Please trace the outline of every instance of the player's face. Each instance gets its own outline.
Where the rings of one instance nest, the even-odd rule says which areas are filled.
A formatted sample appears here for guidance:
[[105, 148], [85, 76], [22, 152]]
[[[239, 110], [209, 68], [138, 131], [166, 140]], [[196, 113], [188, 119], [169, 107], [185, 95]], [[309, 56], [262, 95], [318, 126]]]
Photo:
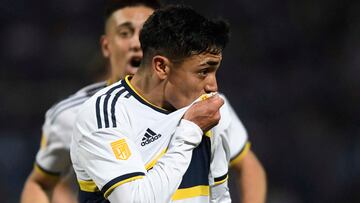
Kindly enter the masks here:
[[104, 57], [109, 59], [110, 64], [111, 68], [111, 78], [119, 79], [124, 77], [129, 74], [133, 74], [136, 72], [142, 58], [142, 52], [139, 40], [139, 32], [147, 18], [152, 14], [154, 10], [148, 7], [142, 6], [136, 6], [132, 7], [126, 7], [122, 9], [115, 11], [112, 15], [107, 21], [105, 34], [102, 37], [101, 42], [102, 46], [102, 50]]
[[178, 109], [188, 105], [196, 99], [203, 94], [212, 92], [216, 92], [218, 90], [216, 78], [216, 72], [221, 64], [222, 54], [217, 54], [203, 53], [205, 54], [194, 55], [186, 59], [180, 64], [175, 64], [170, 68], [170, 72], [168, 78], [167, 84], [165, 90], [165, 99], [173, 106]]

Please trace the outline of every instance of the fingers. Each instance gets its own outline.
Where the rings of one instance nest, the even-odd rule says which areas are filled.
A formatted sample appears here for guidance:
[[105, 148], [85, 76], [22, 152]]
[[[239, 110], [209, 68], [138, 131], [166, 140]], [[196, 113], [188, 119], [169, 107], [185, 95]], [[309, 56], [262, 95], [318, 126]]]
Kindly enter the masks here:
[[204, 100], [197, 102], [190, 107], [187, 111], [184, 116], [184, 119], [191, 121], [198, 125], [204, 132], [210, 129], [216, 125], [219, 122], [220, 118], [220, 107], [224, 104], [224, 100], [220, 97], [218, 95], [214, 95], [209, 97]]
[[208, 105], [214, 106], [213, 107], [218, 109], [224, 104], [224, 100], [217, 94], [213, 96], [212, 96], [202, 102], [205, 102], [206, 103], [207, 101]]

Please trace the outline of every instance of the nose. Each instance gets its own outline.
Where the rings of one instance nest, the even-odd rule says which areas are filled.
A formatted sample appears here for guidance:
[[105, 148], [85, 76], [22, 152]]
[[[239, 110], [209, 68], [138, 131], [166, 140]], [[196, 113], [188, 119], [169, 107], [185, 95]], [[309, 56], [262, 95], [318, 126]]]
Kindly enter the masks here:
[[206, 93], [217, 92], [218, 90], [217, 82], [215, 74], [213, 76], [208, 78], [207, 84], [205, 86], [205, 91]]
[[137, 52], [137, 51], [141, 51], [141, 47], [139, 39], [139, 31], [138, 31], [131, 37], [130, 48], [131, 50]]

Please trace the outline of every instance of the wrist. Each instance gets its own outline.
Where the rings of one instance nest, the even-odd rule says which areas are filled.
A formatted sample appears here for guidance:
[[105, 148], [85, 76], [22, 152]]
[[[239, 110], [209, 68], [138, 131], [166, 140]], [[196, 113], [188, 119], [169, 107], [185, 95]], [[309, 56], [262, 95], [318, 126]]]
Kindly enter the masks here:
[[182, 119], [176, 131], [175, 135], [175, 139], [181, 142], [181, 143], [190, 144], [196, 146], [200, 143], [202, 138], [203, 132], [201, 128], [196, 124], [195, 123], [185, 119]]

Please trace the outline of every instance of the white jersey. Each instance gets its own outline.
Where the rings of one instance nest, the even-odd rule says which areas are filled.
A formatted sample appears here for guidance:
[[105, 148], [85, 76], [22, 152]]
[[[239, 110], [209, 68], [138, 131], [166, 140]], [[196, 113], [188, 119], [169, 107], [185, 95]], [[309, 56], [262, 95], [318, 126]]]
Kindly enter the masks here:
[[46, 175], [59, 176], [68, 172], [71, 167], [70, 154], [70, 144], [73, 131], [73, 126], [77, 112], [78, 112], [79, 108], [84, 102], [98, 91], [106, 86], [106, 82], [100, 82], [85, 87], [78, 91], [74, 94], [56, 104], [47, 111], [45, 117], [45, 122], [42, 129], [42, 137], [41, 146], [36, 156], [35, 169], [40, 172]]
[[[153, 105], [148, 102], [134, 90], [129, 82], [129, 77], [98, 92], [82, 106], [75, 124], [74, 134], [71, 146], [71, 157], [80, 187], [79, 202], [96, 201], [105, 201], [114, 190], [125, 183], [142, 178], [151, 172], [161, 158], [166, 152], [169, 146], [183, 115], [188, 107], [171, 112]], [[190, 165], [183, 166], [180, 164], [175, 167], [186, 167], [186, 171], [173, 193], [166, 194], [171, 191], [161, 191], [163, 196], [170, 195], [170, 200], [174, 202], [191, 202], [230, 201], [227, 186], [228, 165], [231, 158], [235, 158], [245, 148], [247, 141], [247, 135], [241, 123], [225, 99], [225, 103], [221, 109], [221, 119], [218, 125], [204, 135], [201, 142], [192, 152]], [[157, 180], [159, 184], [163, 184], [162, 180]], [[171, 177], [167, 181], [172, 182]]]

